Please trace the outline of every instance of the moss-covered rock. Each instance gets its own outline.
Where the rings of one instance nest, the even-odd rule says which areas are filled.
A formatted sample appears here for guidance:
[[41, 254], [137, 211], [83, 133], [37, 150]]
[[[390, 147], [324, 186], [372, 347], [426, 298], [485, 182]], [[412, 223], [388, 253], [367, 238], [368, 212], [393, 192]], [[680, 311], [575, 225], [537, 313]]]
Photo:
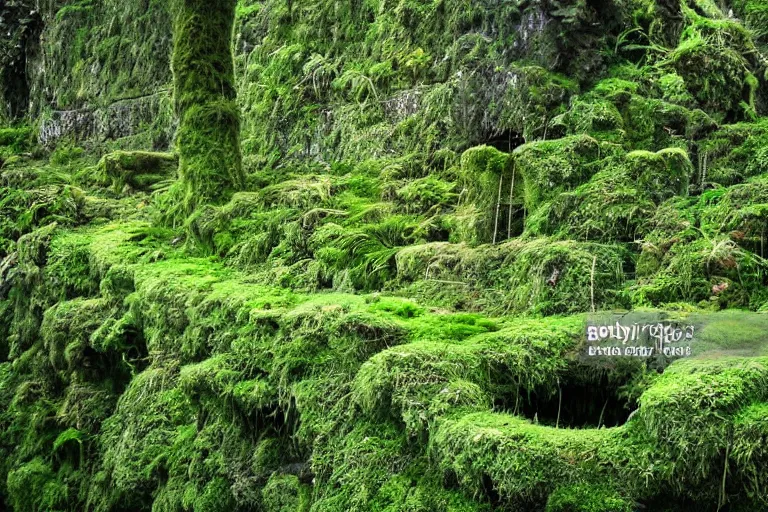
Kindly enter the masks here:
[[603, 149], [598, 141], [588, 136], [581, 135], [568, 138], [530, 143], [518, 148], [514, 155], [515, 169], [520, 173], [525, 193], [525, 206], [529, 212], [535, 211], [543, 202], [556, 196], [560, 193], [571, 190], [584, 183], [599, 170], [594, 164], [611, 149]]
[[131, 152], [119, 151], [103, 156], [98, 165], [98, 171], [102, 179], [111, 183], [112, 188], [117, 192], [122, 192], [126, 186], [138, 191], [149, 191], [160, 182], [174, 177], [178, 163], [177, 157], [171, 154], [144, 152]]
[[543, 206], [527, 219], [527, 229], [533, 233], [598, 240], [636, 241], [639, 226], [655, 214], [657, 206], [670, 197], [678, 197], [687, 195], [690, 177], [694, 172], [686, 151], [676, 148], [670, 148], [654, 153], [638, 150], [622, 156], [604, 159], [599, 164], [602, 168], [588, 182], [569, 192], [562, 193]]

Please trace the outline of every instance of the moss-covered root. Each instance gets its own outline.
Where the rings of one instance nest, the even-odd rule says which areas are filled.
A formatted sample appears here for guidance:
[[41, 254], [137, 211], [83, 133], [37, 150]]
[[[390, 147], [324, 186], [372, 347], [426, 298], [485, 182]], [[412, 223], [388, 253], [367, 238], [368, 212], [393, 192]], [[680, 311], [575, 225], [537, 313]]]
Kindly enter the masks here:
[[224, 202], [233, 192], [242, 188], [244, 182], [239, 137], [240, 120], [234, 83], [234, 68], [231, 44], [236, 0], [219, 0], [212, 2], [205, 0], [173, 0], [174, 16], [174, 47], [172, 59], [175, 104], [180, 123], [177, 142], [180, 159], [180, 183], [184, 213], [189, 214], [200, 204]]

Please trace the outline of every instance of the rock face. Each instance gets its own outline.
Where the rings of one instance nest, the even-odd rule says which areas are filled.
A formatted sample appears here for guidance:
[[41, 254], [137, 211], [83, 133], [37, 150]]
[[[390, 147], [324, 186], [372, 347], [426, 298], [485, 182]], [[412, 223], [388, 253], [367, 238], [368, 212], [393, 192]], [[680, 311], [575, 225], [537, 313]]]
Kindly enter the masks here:
[[145, 97], [121, 99], [103, 107], [92, 108], [86, 107], [74, 110], [49, 110], [41, 121], [38, 138], [41, 144], [48, 147], [55, 147], [57, 143], [63, 140], [77, 140], [85, 143], [97, 141], [118, 140], [125, 146], [135, 148], [166, 149], [170, 146], [176, 124], [171, 106], [170, 90], [160, 90]]

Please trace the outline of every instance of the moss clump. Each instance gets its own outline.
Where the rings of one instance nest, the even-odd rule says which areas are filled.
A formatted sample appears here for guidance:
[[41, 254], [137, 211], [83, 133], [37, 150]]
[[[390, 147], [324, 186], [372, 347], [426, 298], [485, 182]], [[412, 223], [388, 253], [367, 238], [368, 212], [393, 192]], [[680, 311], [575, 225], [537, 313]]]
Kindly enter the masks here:
[[385, 350], [371, 358], [359, 369], [353, 387], [354, 399], [368, 415], [403, 421], [409, 435], [427, 437], [430, 429], [448, 411], [455, 408], [483, 410], [492, 402], [510, 394], [516, 397], [512, 407], [522, 407], [523, 396], [535, 393], [545, 396], [552, 393], [552, 377], [565, 369], [565, 362], [562, 356], [574, 348], [582, 319], [574, 317], [556, 322], [548, 327], [531, 322], [519, 322], [501, 330], [477, 334], [459, 343], [448, 338], [442, 343], [422, 341]]
[[768, 212], [768, 174], [750, 180], [745, 183], [724, 189], [715, 190], [709, 195], [712, 203], [702, 210], [701, 219], [702, 224], [721, 233], [727, 233], [731, 239], [741, 247], [748, 250], [757, 255], [765, 256], [766, 216]]
[[300, 483], [298, 478], [294, 475], [281, 475], [273, 474], [262, 491], [262, 496], [265, 511], [270, 512], [308, 512], [311, 504], [309, 497], [309, 489]]
[[[753, 72], [754, 68], [747, 57], [755, 48], [750, 34], [739, 24], [726, 20], [712, 20], [699, 16], [689, 9], [685, 12], [693, 21], [683, 32], [679, 46], [669, 55], [669, 61], [679, 75], [685, 80], [686, 88], [696, 99], [704, 110], [720, 119], [738, 119], [754, 110], [754, 90], [756, 83]], [[707, 69], [707, 73], [702, 73], [701, 69]]]
[[29, 127], [21, 127], [17, 128], [0, 128], [0, 159], [16, 154], [29, 149], [32, 144], [32, 129]]
[[[568, 500], [582, 488], [603, 489], [592, 496], [619, 505], [656, 499], [712, 499], [706, 487], [721, 476], [723, 441], [737, 425], [751, 425], [742, 409], [765, 400], [763, 358], [675, 362], [662, 376], [638, 380], [631, 392], [641, 407], [629, 425], [607, 429], [550, 427], [515, 416], [533, 401], [555, 398], [569, 379], [593, 379], [571, 360], [581, 346], [584, 316], [540, 319], [487, 318], [480, 314], [456, 314], [430, 308], [404, 298], [337, 294], [304, 295], [255, 283], [252, 278], [208, 259], [189, 258], [166, 244], [167, 232], [136, 222], [76, 233], [39, 233], [22, 244], [24, 263], [44, 276], [31, 296], [40, 304], [59, 302], [44, 313], [34, 308], [30, 315], [43, 315], [41, 332], [33, 324], [14, 358], [25, 373], [9, 372], [0, 363], [0, 400], [11, 405], [0, 412], [2, 468], [16, 490], [25, 481], [24, 465], [38, 457], [43, 465], [30, 472], [65, 501], [104, 511], [117, 507], [221, 510], [262, 508], [304, 510], [309, 506], [339, 511], [368, 505], [462, 512], [500, 506], [523, 510]], [[517, 241], [471, 249], [461, 256], [496, 279], [516, 263], [491, 268], [478, 254], [530, 256], [513, 288], [529, 298], [521, 276], [537, 275], [532, 268], [551, 251], [574, 259], [573, 242]], [[700, 338], [712, 350], [764, 349], [758, 320], [720, 316]], [[563, 270], [547, 300], [551, 312], [577, 302], [581, 310], [588, 309], [589, 291], [565, 289], [559, 297], [559, 285], [575, 286], [591, 272], [577, 268]], [[760, 425], [746, 427], [733, 467], [754, 472], [762, 453], [755, 447]], [[756, 484], [735, 477], [726, 483], [729, 495], [742, 496]], [[733, 322], [739, 323], [741, 338], [718, 344]], [[15, 302], [14, 334], [19, 332], [26, 301]], [[611, 259], [597, 252], [584, 258], [583, 269]], [[102, 286], [77, 287], [77, 276], [88, 274]], [[693, 446], [691, 460], [680, 456], [680, 446]], [[699, 477], [685, 472], [692, 462], [703, 472]], [[579, 250], [596, 250], [605, 246], [581, 244]], [[56, 446], [55, 457], [48, 457], [48, 446]], [[54, 411], [56, 424], [45, 427]], [[40, 283], [64, 283], [48, 289]], [[23, 432], [45, 432], [28, 438]], [[621, 487], [621, 496], [607, 492]]]
[[631, 512], [636, 509], [634, 503], [620, 496], [615, 490], [608, 487], [597, 485], [578, 484], [558, 489], [551, 494], [547, 502], [546, 512]]
[[178, 160], [176, 156], [171, 154], [144, 152], [139, 151], [133, 152], [119, 151], [103, 156], [98, 165], [98, 171], [102, 179], [109, 182], [116, 193], [124, 190], [126, 186], [136, 191], [149, 191], [160, 182], [173, 177], [178, 165]]
[[[680, 361], [671, 366], [641, 397], [639, 414], [640, 424], [657, 442], [666, 447], [667, 453], [675, 460], [681, 461], [675, 467], [672, 480], [696, 485], [702, 483], [709, 477], [722, 474], [723, 457], [728, 458], [735, 442], [745, 443], [734, 438], [734, 423], [736, 416], [741, 410], [766, 400], [765, 384], [768, 374], [767, 359], [762, 358], [727, 358]], [[680, 484], [676, 484], [682, 494], [691, 491]], [[707, 492], [711, 495], [718, 491], [711, 489]]]
[[768, 5], [762, 0], [740, 0], [733, 3], [735, 8], [743, 18], [747, 27], [752, 31], [756, 39], [764, 45], [768, 42], [768, 29], [765, 28], [768, 26]]
[[615, 445], [619, 432], [614, 429], [569, 430], [534, 425], [526, 420], [509, 415], [480, 412], [482, 413], [458, 414], [442, 421], [433, 437], [432, 451], [441, 467], [456, 474], [462, 484], [477, 491], [482, 490], [484, 478], [490, 478], [501, 502], [511, 509], [523, 510], [527, 507], [544, 506], [549, 495], [559, 487], [582, 481], [596, 483], [610, 481], [610, 465], [600, 450]]
[[753, 404], [741, 410], [734, 422], [733, 445], [732, 449], [733, 459], [743, 466], [744, 478], [752, 494], [764, 504], [766, 500], [765, 498], [768, 485], [763, 469], [768, 460], [765, 448], [768, 437], [768, 403], [763, 402]]
[[218, 2], [213, 6], [201, 0], [175, 0], [173, 5], [174, 23], [174, 47], [172, 61], [174, 80], [174, 99], [179, 120], [178, 140], [180, 187], [182, 213], [189, 215], [199, 204], [223, 202], [244, 185], [240, 145], [240, 119], [234, 84], [234, 66], [231, 48], [231, 41], [236, 2], [232, 0]]
[[53, 510], [66, 506], [68, 490], [61, 482], [50, 465], [40, 458], [36, 458], [9, 473], [7, 481], [9, 504], [19, 511], [46, 509]]
[[402, 204], [404, 210], [409, 213], [439, 213], [455, 203], [458, 195], [455, 191], [455, 184], [432, 177], [428, 177], [415, 180], [398, 189], [396, 192], [398, 203]]
[[696, 182], [701, 190], [718, 186], [728, 186], [742, 182], [747, 179], [768, 172], [768, 140], [768, 123], [764, 121], [756, 123], [741, 123], [723, 126], [709, 135], [698, 144], [699, 157]]
[[632, 293], [637, 304], [659, 304], [663, 302], [688, 301], [712, 308], [741, 307], [759, 309], [766, 300], [764, 289], [766, 263], [764, 259], [764, 184], [762, 178], [755, 178], [743, 184], [707, 191], [697, 199], [672, 199], [662, 204], [656, 214], [642, 228], [644, 241], [637, 268], [638, 279]]
[[633, 302], [638, 306], [657, 305], [676, 302], [690, 302], [717, 309], [729, 307], [745, 307], [757, 309], [766, 301], [763, 286], [766, 264], [728, 238], [721, 235], [713, 238], [690, 237], [683, 234], [684, 238], [673, 238], [669, 247], [647, 243], [640, 258], [647, 267], [642, 270], [651, 274], [641, 275], [631, 292]]
[[[624, 128], [624, 120], [621, 113], [613, 102], [599, 95], [596, 99], [578, 98], [573, 101], [568, 111], [556, 121], [567, 126], [569, 134], [589, 134], [594, 137], [604, 140], [620, 141], [626, 132]], [[605, 95], [611, 97], [614, 93]]]
[[563, 193], [528, 218], [527, 227], [529, 232], [606, 241], [612, 240], [625, 241], [635, 241], [639, 226], [656, 213], [656, 207], [668, 198], [687, 194], [689, 180], [694, 170], [685, 150], [670, 148], [656, 153], [645, 151], [634, 151], [620, 158], [609, 158], [602, 161], [603, 169], [598, 172], [585, 184], [570, 192]]
[[513, 172], [513, 161], [510, 155], [489, 146], [480, 146], [470, 149], [462, 154], [459, 173], [459, 185], [462, 189], [460, 193], [460, 208], [468, 211], [468, 215], [460, 215], [455, 216], [456, 227], [460, 240], [475, 244], [496, 241], [495, 237], [499, 239], [498, 224], [501, 214], [500, 208], [502, 199], [505, 203], [505, 209], [510, 208], [508, 191], [511, 187]]
[[629, 255], [621, 246], [558, 240], [542, 237], [529, 240], [517, 239], [494, 246], [482, 246], [474, 249], [461, 244], [435, 243], [405, 248], [398, 251], [396, 258], [398, 277], [405, 283], [412, 283], [407, 289], [408, 294], [423, 293], [432, 300], [446, 295], [451, 307], [476, 309], [480, 308], [500, 314], [512, 311], [542, 314], [555, 314], [591, 310], [593, 289], [596, 308], [616, 308], [627, 304], [627, 298], [621, 291], [624, 278], [622, 268]]
[[515, 168], [522, 179], [526, 209], [530, 212], [534, 211], [545, 201], [564, 191], [570, 190], [587, 181], [598, 170], [594, 163], [606, 154], [600, 144], [594, 138], [584, 135], [579, 135], [555, 140], [530, 143], [516, 149], [514, 155]]

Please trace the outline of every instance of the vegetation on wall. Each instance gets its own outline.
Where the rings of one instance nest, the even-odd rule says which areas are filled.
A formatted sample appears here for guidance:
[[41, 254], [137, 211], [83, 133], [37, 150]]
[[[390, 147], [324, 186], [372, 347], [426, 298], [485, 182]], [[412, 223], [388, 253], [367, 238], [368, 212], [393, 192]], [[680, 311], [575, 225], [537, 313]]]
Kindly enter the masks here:
[[[41, 3], [39, 35], [23, 40], [28, 98], [3, 117], [0, 132], [0, 504], [14, 511], [464, 511], [519, 510], [618, 512], [642, 510], [743, 511], [767, 507], [768, 340], [764, 328], [768, 302], [768, 124], [767, 61], [764, 0], [726, 2], [646, 0], [509, 2], [268, 0], [100, 2], [59, 0]], [[660, 311], [679, 321], [704, 319], [693, 358], [587, 362], [581, 357], [587, 313], [612, 310]], [[38, 143], [53, 110], [85, 113], [131, 98], [162, 94], [172, 79], [174, 114], [141, 121], [150, 137], [94, 141], [94, 130], [73, 130], [54, 145]], [[17, 1], [0, 8], [0, 28], [13, 25], [14, 42], [28, 33]], [[178, 122], [176, 142], [165, 148], [159, 135]], [[11, 62], [0, 59], [0, 85], [7, 86]]]

